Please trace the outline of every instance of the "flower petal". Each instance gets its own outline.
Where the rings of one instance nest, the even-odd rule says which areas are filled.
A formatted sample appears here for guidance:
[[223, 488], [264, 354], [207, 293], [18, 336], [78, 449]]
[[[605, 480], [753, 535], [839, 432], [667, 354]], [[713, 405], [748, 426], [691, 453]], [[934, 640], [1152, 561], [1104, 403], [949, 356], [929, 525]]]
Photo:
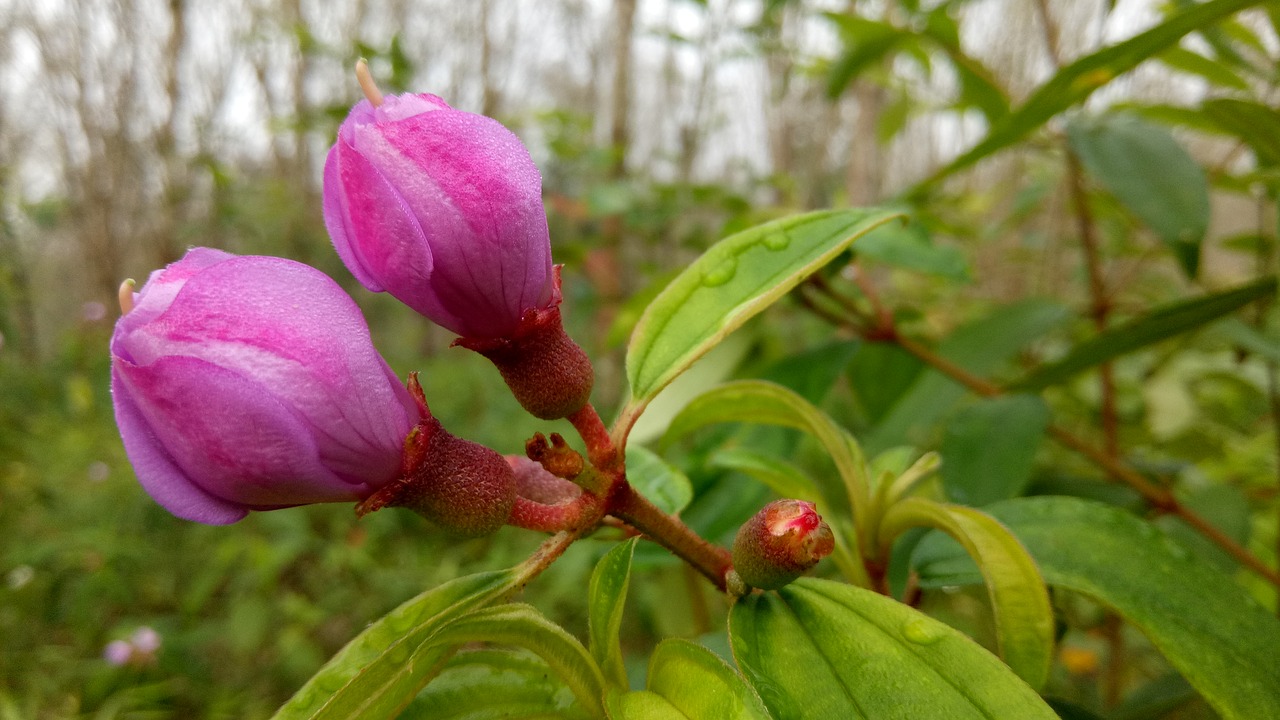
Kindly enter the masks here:
[[323, 466], [313, 434], [296, 414], [275, 398], [268, 388], [237, 373], [193, 357], [165, 357], [143, 367], [121, 362], [116, 367], [119, 379], [155, 439], [191, 483], [216, 498], [252, 509], [276, 508], [316, 502], [355, 501], [372, 492], [369, 486], [346, 481]]
[[234, 523], [249, 513], [245, 507], [213, 496], [191, 482], [160, 443], [140, 413], [127, 388], [113, 367], [112, 390], [116, 420], [130, 461], [142, 486], [155, 501], [177, 517], [201, 523], [217, 525]]

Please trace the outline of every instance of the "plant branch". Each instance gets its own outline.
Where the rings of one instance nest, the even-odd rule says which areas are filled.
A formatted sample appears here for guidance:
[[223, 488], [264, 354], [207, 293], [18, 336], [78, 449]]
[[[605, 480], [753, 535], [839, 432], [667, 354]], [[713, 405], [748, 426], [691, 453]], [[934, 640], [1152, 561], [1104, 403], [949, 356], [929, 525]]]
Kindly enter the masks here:
[[[1085, 186], [1083, 171], [1079, 159], [1070, 147], [1066, 147], [1068, 180], [1089, 282], [1089, 291], [1091, 302], [1091, 313], [1097, 332], [1106, 331], [1112, 305], [1106, 285], [1096, 229]], [[1119, 457], [1118, 426], [1114, 372], [1113, 364], [1108, 360], [1098, 366], [1100, 386], [1100, 417], [1106, 451], [1112, 457]]]
[[588, 451], [588, 458], [591, 464], [606, 472], [615, 470], [621, 461], [620, 454], [613, 442], [607, 429], [592, 404], [588, 404], [567, 418], [582, 439]]
[[684, 560], [722, 591], [726, 590], [726, 574], [732, 567], [732, 558], [728, 550], [713, 544], [700, 537], [677, 518], [661, 510], [637, 492], [624, 480], [614, 491], [608, 502], [609, 514], [623, 520]]
[[[1269, 582], [1280, 587], [1280, 573], [1270, 567], [1229, 536], [1190, 509], [1181, 504], [1169, 489], [1154, 483], [1118, 458], [1095, 446], [1058, 425], [1050, 424], [1048, 433], [1059, 443], [1083, 456], [1114, 479], [1131, 486], [1140, 493], [1157, 509], [1177, 516]], [[899, 334], [894, 331], [891, 340], [926, 364], [983, 397], [995, 397], [1005, 393], [1004, 389], [988, 380], [972, 373], [920, 343]], [[828, 311], [822, 315], [829, 319], [835, 317], [839, 325], [860, 332], [858, 324]], [[816, 307], [811, 298], [807, 301], [801, 293], [801, 302], [807, 307]]]
[[566, 549], [586, 532], [586, 527], [574, 530], [567, 530], [559, 532], [544, 541], [535, 552], [520, 565], [519, 580], [510, 594], [517, 592], [548, 567], [563, 554]]

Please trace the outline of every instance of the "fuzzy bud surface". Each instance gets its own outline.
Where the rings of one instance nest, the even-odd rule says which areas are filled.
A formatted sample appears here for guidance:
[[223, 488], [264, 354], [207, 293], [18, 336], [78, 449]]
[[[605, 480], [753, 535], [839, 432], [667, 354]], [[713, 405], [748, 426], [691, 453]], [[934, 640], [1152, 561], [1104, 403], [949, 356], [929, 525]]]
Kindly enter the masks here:
[[734, 568], [747, 585], [768, 590], [780, 588], [793, 581], [834, 550], [834, 537], [829, 527], [818, 514], [814, 503], [798, 500], [784, 499], [769, 503], [739, 529], [733, 548]]

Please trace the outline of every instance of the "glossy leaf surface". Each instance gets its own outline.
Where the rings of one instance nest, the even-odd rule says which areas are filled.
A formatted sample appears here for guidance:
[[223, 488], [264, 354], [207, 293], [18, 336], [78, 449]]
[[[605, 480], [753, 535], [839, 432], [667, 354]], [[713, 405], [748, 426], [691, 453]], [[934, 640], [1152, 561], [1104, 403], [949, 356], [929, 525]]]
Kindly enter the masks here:
[[665, 512], [670, 513], [677, 513], [684, 509], [692, 499], [694, 491], [687, 476], [651, 451], [641, 446], [629, 446], [626, 451], [627, 471], [628, 480], [639, 492]]
[[898, 602], [874, 592], [824, 580], [802, 579], [775, 593], [755, 594], [741, 599], [730, 612], [730, 634], [734, 655], [749, 681], [777, 720], [888, 719], [946, 718], [956, 720], [1003, 718], [1034, 720], [1057, 718], [1039, 696], [1003, 663], [961, 633]]
[[851, 502], [867, 499], [868, 486], [863, 459], [851, 437], [829, 417], [793, 391], [776, 384], [755, 380], [744, 380], [724, 384], [696, 398], [672, 422], [664, 440], [680, 436], [709, 424], [731, 422], [757, 423], [795, 428], [811, 435], [823, 445], [851, 492]]
[[1034, 688], [1040, 689], [1047, 679], [1054, 651], [1053, 613], [1046, 587], [1035, 563], [1013, 534], [988, 515], [968, 507], [944, 504], [921, 498], [909, 498], [890, 506], [883, 521], [881, 543], [885, 546], [906, 529], [913, 527], [933, 527], [941, 530], [957, 540], [978, 564], [988, 591], [1001, 656], [1016, 673]]
[[588, 610], [589, 648], [592, 656], [602, 669], [607, 684], [625, 689], [628, 685], [619, 639], [619, 635], [629, 583], [632, 559], [637, 540], [633, 539], [613, 547], [597, 564], [591, 576], [588, 591]]
[[433, 643], [433, 635], [442, 627], [464, 615], [485, 606], [513, 588], [519, 579], [515, 570], [470, 575], [456, 579], [411, 599], [372, 624], [342, 649], [275, 714], [275, 720], [292, 720], [306, 718], [388, 718], [409, 702], [434, 674], [436, 662], [409, 663], [424, 647], [440, 647], [439, 660], [447, 649]]
[[953, 500], [966, 505], [979, 506], [1021, 494], [1030, 480], [1034, 458], [1050, 421], [1050, 411], [1042, 399], [1033, 395], [1010, 395], [983, 400], [962, 410], [948, 420], [940, 451], [945, 460], [940, 469], [947, 495]]
[[441, 672], [409, 705], [399, 716], [397, 720], [533, 720], [537, 718], [590, 718], [574, 701], [572, 693], [544, 661], [525, 652], [493, 648], [460, 653], [450, 660]]
[[1155, 343], [1198, 328], [1227, 315], [1254, 301], [1274, 295], [1277, 287], [1276, 278], [1268, 277], [1233, 289], [1174, 303], [1158, 308], [1147, 314], [1111, 328], [1078, 345], [1062, 359], [1042, 367], [1015, 385], [1018, 389], [1037, 390], [1066, 381], [1077, 374], [1100, 364]]
[[[1280, 622], [1265, 611], [1228, 576], [1160, 533], [1153, 525], [1112, 506], [1066, 497], [1043, 497], [1008, 500], [986, 508], [1017, 535], [1035, 559], [1048, 583], [1088, 595], [1111, 607], [1146, 634], [1172, 664], [1225, 718], [1247, 719], [1280, 716], [1280, 666], [1275, 661], [1280, 642]], [[922, 542], [913, 556], [923, 584], [931, 586], [962, 584], [978, 580], [973, 565], [954, 542], [936, 533]]]
[[442, 645], [458, 645], [477, 642], [495, 643], [528, 649], [542, 659], [570, 689], [581, 706], [593, 717], [603, 714], [604, 679], [601, 671], [589, 652], [579, 641], [558, 625], [552, 622], [531, 606], [522, 604], [508, 604], [483, 609], [464, 616], [444, 626], [433, 639], [434, 643]]
[[874, 209], [851, 209], [816, 212], [780, 219], [731, 236], [715, 244], [670, 283], [648, 307], [634, 331], [627, 353], [626, 370], [632, 393], [627, 413], [635, 414], [672, 379], [738, 327], [792, 289], [807, 276], [833, 259], [861, 235], [899, 216], [896, 212]]
[[616, 720], [658, 720], [669, 717], [681, 720], [769, 720], [770, 716], [760, 699], [739, 674], [707, 649], [683, 639], [666, 639], [658, 645], [650, 660], [646, 692], [626, 694], [636, 696], [616, 698], [610, 705], [611, 716]]
[[1203, 171], [1166, 129], [1131, 115], [1108, 114], [1095, 118], [1078, 118], [1067, 124], [1069, 144], [1085, 169], [1128, 209], [1154, 231], [1174, 254], [1189, 277], [1194, 277], [1198, 271], [1201, 242], [1208, 228], [1210, 213], [1208, 184]]

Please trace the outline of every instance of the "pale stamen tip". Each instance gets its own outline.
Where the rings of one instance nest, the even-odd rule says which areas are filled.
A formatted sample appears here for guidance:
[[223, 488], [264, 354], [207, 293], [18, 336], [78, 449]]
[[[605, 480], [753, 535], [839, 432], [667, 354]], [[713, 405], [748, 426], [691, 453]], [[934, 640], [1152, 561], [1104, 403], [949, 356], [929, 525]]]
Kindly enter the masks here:
[[120, 286], [118, 292], [118, 300], [122, 315], [128, 314], [134, 307], [134, 290], [136, 286], [136, 281], [131, 278], [124, 280]]
[[377, 86], [369, 69], [367, 61], [363, 58], [357, 60], [355, 68], [356, 77], [362, 91], [373, 107], [379, 107], [383, 102], [383, 95]]

